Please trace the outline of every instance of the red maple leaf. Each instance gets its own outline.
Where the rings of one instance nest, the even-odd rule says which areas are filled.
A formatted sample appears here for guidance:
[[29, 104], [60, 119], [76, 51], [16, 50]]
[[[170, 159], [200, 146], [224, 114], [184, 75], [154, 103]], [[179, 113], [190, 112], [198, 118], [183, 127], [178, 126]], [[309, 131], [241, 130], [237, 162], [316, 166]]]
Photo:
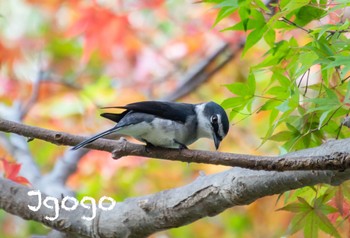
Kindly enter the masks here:
[[13, 47], [12, 48], [7, 46], [6, 45], [4, 42], [0, 41], [0, 53], [1, 51], [0, 58], [0, 66], [7, 64], [10, 70], [12, 70], [15, 62], [17, 59], [21, 58], [21, 53], [20, 49], [18, 45], [16, 45]]
[[18, 175], [21, 168], [21, 164], [10, 162], [4, 159], [1, 159], [1, 160], [3, 164], [4, 173], [4, 177], [18, 183], [25, 185], [29, 185], [30, 183], [27, 179], [22, 176], [20, 176]]
[[152, 9], [156, 8], [160, 6], [164, 3], [164, 0], [144, 0], [142, 1], [137, 1], [135, 5], [136, 5], [140, 8], [147, 8]]
[[330, 200], [329, 205], [331, 205], [333, 207], [337, 208], [338, 212], [329, 214], [328, 217], [333, 224], [335, 224], [339, 217], [340, 218], [343, 220], [348, 219], [346, 220], [350, 221], [350, 205], [344, 195], [343, 191], [344, 189], [348, 189], [347, 185], [343, 185], [345, 184], [342, 185], [338, 187], [334, 197]]
[[93, 52], [97, 50], [100, 52], [102, 57], [109, 58], [113, 53], [116, 45], [126, 45], [130, 38], [131, 34], [130, 25], [126, 14], [117, 14], [108, 9], [101, 7], [95, 3], [91, 6], [80, 7], [77, 12], [77, 19], [67, 31], [67, 36], [71, 37], [73, 36], [82, 35], [84, 40], [84, 52], [82, 58], [83, 63], [87, 62]]

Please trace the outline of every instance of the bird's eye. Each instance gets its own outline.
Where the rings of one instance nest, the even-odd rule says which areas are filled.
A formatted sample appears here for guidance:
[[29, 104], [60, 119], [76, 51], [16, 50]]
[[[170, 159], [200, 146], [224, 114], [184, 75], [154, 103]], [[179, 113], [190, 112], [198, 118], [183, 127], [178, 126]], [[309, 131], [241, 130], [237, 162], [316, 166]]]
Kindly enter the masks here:
[[213, 124], [217, 124], [218, 123], [218, 119], [217, 115], [213, 115], [211, 118], [211, 123]]

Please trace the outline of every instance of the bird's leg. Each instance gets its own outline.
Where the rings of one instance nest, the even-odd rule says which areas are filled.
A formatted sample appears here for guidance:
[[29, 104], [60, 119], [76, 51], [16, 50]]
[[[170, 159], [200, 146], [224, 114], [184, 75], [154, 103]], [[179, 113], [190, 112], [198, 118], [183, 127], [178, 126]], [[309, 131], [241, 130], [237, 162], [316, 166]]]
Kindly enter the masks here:
[[145, 148], [145, 152], [148, 153], [149, 153], [149, 149], [154, 148], [155, 148], [157, 147], [146, 140], [142, 139], [142, 141], [146, 143]]
[[[181, 143], [174, 139], [174, 142], [179, 145], [179, 149], [181, 150], [184, 149], [188, 149], [188, 148], [185, 144]], [[191, 165], [189, 164], [191, 163], [187, 163], [187, 166]]]
[[173, 139], [174, 142], [179, 145], [179, 149], [188, 149], [188, 147], [184, 144], [179, 142], [175, 139]]

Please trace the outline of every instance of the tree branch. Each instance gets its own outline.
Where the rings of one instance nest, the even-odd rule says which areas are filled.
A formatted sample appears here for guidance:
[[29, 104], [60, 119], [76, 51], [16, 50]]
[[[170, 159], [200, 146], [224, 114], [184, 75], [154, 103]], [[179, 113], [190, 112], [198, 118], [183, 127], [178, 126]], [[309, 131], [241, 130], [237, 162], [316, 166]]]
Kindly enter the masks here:
[[165, 96], [162, 100], [169, 101], [175, 101], [187, 95], [208, 80], [219, 71], [232, 60], [235, 56], [244, 46], [244, 42], [242, 40], [234, 50], [231, 49], [229, 43], [223, 43], [220, 47], [207, 58], [206, 58], [200, 62], [187, 73], [183, 77], [182, 81], [183, 83], [169, 95]]
[[39, 69], [37, 73], [37, 76], [32, 85], [33, 89], [32, 90], [32, 94], [28, 101], [26, 103], [24, 102], [20, 103], [23, 105], [21, 105], [20, 116], [21, 121], [23, 120], [30, 110], [34, 105], [37, 101], [39, 97], [40, 86], [43, 79], [45, 73], [43, 69]]
[[[258, 156], [208, 151], [194, 150], [182, 150], [176, 149], [154, 148], [147, 149], [142, 145], [131, 143], [124, 140], [113, 141], [113, 140], [100, 139], [86, 146], [90, 148], [110, 152], [113, 158], [117, 159], [123, 156], [132, 155], [187, 162], [204, 163], [246, 168], [258, 170], [278, 171], [293, 170], [338, 170], [343, 171], [350, 167], [350, 139], [346, 139], [339, 141], [331, 141], [317, 148], [331, 146], [335, 143], [343, 143], [345, 147], [340, 147], [336, 151], [320, 154], [304, 154], [292, 153], [285, 155], [272, 157], [270, 156]], [[85, 139], [85, 137], [77, 136], [66, 133], [54, 131], [22, 124], [2, 119], [0, 119], [0, 131], [15, 133], [27, 137], [41, 139], [56, 144], [73, 146]]]
[[[278, 194], [292, 189], [324, 183], [336, 185], [350, 178], [350, 171], [288, 171], [284, 172], [256, 171], [239, 168], [234, 168], [223, 172], [207, 176], [203, 174], [190, 184], [185, 186], [145, 196], [132, 198], [117, 203], [112, 211], [103, 211], [98, 209], [96, 218], [91, 221], [82, 220], [82, 215], [91, 216], [91, 211], [79, 205], [74, 211], [59, 210], [59, 217], [53, 221], [46, 220], [45, 216], [54, 217], [54, 210], [42, 206], [40, 210], [36, 212], [31, 211], [27, 206], [37, 204], [36, 200], [27, 195], [31, 189], [4, 179], [0, 179], [0, 208], [15, 215], [40, 222], [55, 229], [66, 232], [72, 237], [80, 236], [85, 237], [145, 237], [155, 232], [188, 224], [206, 216], [214, 216], [233, 206], [249, 204], [259, 198], [274, 194]], [[350, 150], [345, 141], [336, 141], [331, 147], [327, 147], [298, 151], [308, 157], [314, 154], [323, 154], [329, 150], [334, 151], [345, 147]], [[46, 199], [46, 195], [42, 195], [42, 201]]]
[[[45, 216], [54, 217], [54, 209], [50, 209], [44, 206], [43, 206], [36, 212], [29, 209], [28, 205], [33, 206], [37, 206], [38, 202], [38, 196], [29, 196], [28, 193], [29, 191], [33, 191], [33, 189], [24, 186], [2, 178], [0, 178], [0, 208], [11, 214], [19, 216], [27, 220], [32, 220], [37, 221], [48, 226], [56, 229], [62, 231], [66, 232], [69, 234], [71, 230], [71, 226], [81, 227], [83, 229], [84, 225], [82, 223], [86, 222], [86, 221], [77, 216], [74, 220], [74, 216], [68, 212], [61, 209], [59, 218], [54, 221], [51, 221], [45, 218]], [[90, 216], [87, 211], [82, 211], [81, 209], [76, 212]], [[47, 196], [42, 193], [41, 205]], [[53, 206], [52, 201], [49, 204]], [[76, 237], [75, 235], [70, 237]]]
[[75, 192], [66, 186], [66, 183], [70, 175], [74, 173], [77, 169], [77, 165], [80, 160], [89, 150], [84, 150], [72, 151], [68, 149], [67, 150], [62, 157], [58, 158], [52, 170], [41, 178], [38, 182], [32, 185], [49, 195], [54, 197], [59, 198], [63, 196], [75, 196]]
[[[20, 170], [20, 175], [25, 177], [33, 184], [41, 179], [41, 174], [39, 169], [36, 163], [33, 158], [28, 146], [26, 139], [16, 134], [13, 134], [8, 137], [2, 137], [0, 141], [4, 147], [14, 158], [17, 162], [22, 164], [27, 170]], [[15, 101], [12, 106], [13, 107], [8, 107], [0, 103], [0, 115], [8, 119], [13, 121], [20, 122], [21, 120], [21, 104]]]

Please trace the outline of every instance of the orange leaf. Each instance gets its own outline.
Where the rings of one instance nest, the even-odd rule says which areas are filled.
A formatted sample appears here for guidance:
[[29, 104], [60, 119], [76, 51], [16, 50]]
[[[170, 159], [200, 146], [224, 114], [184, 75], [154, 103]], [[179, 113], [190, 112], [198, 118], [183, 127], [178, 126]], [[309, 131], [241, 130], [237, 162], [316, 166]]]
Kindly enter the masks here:
[[15, 182], [20, 183], [26, 185], [30, 184], [30, 183], [27, 179], [22, 176], [20, 176], [18, 175], [21, 168], [21, 164], [10, 162], [4, 159], [0, 159], [3, 163], [4, 173], [4, 177]]
[[9, 47], [4, 43], [0, 41], [0, 53], [1, 51], [0, 58], [0, 66], [7, 64], [10, 70], [12, 70], [15, 62], [17, 60], [21, 57], [21, 53], [20, 48], [16, 45]]
[[94, 51], [98, 50], [103, 58], [108, 58], [112, 56], [113, 50], [117, 45], [124, 45], [128, 37], [130, 37], [130, 25], [126, 14], [117, 14], [94, 3], [92, 6], [82, 7], [78, 11], [78, 18], [67, 31], [67, 37], [82, 35], [84, 39], [84, 52], [82, 58], [83, 63], [86, 63], [89, 59]]
[[139, 7], [146, 8], [152, 8], [150, 9], [155, 8], [161, 6], [164, 2], [164, 0], [143, 0], [145, 1], [140, 1], [137, 3], [141, 6]]

